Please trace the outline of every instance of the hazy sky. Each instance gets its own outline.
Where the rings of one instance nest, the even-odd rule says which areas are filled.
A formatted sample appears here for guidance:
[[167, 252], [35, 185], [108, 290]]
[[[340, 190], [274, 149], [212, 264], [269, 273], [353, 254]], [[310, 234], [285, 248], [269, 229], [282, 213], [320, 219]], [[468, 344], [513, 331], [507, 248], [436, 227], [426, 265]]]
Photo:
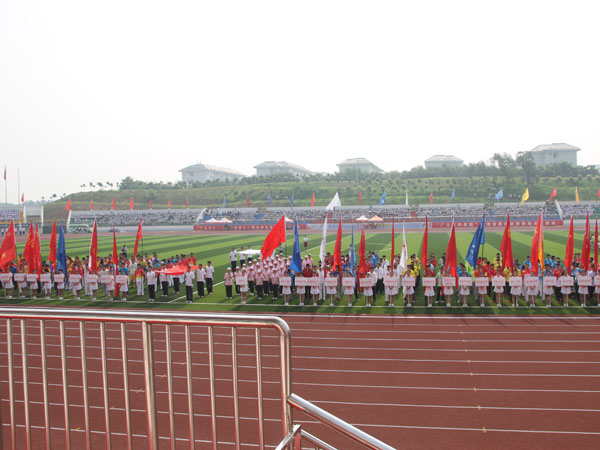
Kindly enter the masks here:
[[341, 159], [364, 156], [385, 170], [406, 170], [435, 154], [453, 154], [470, 163], [489, 159], [494, 152], [516, 153], [545, 143], [566, 142], [580, 147], [579, 164], [600, 164], [600, 1], [505, 0], [333, 1], [244, 0], [186, 1], [85, 0], [19, 1], [3, 0], [0, 5], [0, 165], [7, 165], [9, 201], [17, 201], [17, 168], [21, 175], [21, 190], [29, 200], [78, 191], [82, 183], [119, 180], [129, 175], [137, 179], [175, 181], [181, 178], [178, 170], [198, 161], [254, 174], [253, 166], [266, 160], [286, 160], [316, 171], [333, 172]]

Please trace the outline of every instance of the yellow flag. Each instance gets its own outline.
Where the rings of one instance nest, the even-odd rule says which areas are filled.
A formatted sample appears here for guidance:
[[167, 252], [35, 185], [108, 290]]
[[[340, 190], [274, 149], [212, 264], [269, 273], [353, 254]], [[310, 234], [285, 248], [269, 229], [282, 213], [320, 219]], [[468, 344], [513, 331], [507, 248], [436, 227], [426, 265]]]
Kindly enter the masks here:
[[580, 202], [580, 198], [578, 190], [578, 187], [576, 187], [575, 192], [575, 199], [576, 203], [579, 203]]
[[523, 203], [529, 199], [529, 191], [528, 187], [522, 196], [521, 201], [521, 203]]

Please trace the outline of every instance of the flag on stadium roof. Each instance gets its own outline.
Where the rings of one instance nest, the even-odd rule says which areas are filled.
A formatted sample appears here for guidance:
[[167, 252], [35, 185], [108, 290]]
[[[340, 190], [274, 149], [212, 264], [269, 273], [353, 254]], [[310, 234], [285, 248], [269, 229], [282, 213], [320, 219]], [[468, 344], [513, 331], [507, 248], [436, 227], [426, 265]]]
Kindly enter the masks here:
[[433, 204], [434, 203], [433, 192], [434, 191], [431, 191], [430, 196], [430, 204]]
[[[358, 194], [358, 205], [360, 206], [361, 201], [362, 197], [361, 191], [359, 189]], [[599, 191], [599, 197], [600, 195], [600, 189]]]
[[312, 194], [311, 207], [314, 207], [315, 201], [315, 196], [314, 191]]
[[554, 188], [551, 194], [550, 193], [549, 201], [553, 201], [552, 200], [557, 194], [557, 190], [555, 186]]
[[503, 197], [503, 190], [501, 187], [500, 189], [496, 195], [495, 196], [496, 201], [498, 201], [502, 199]]
[[580, 196], [578, 191], [578, 187], [576, 185], [575, 192], [575, 202], [578, 203], [580, 202]]
[[386, 201], [386, 192], [384, 191], [380, 199], [379, 204], [380, 205], [384, 205]]
[[270, 192], [267, 197], [267, 201], [269, 206], [270, 206], [272, 198]]
[[523, 194], [521, 199], [521, 203], [522, 203], [526, 202], [529, 198], [530, 196], [528, 186]]
[[340, 199], [338, 193], [337, 191], [333, 198], [327, 206], [326, 209], [328, 211], [332, 210], [336, 207], [340, 207], [341, 205]]
[[295, 193], [293, 192], [290, 199], [290, 206], [293, 207], [294, 205], [294, 199]]
[[455, 198], [455, 191], [454, 188], [451, 194], [451, 197], [450, 202], [453, 203]]

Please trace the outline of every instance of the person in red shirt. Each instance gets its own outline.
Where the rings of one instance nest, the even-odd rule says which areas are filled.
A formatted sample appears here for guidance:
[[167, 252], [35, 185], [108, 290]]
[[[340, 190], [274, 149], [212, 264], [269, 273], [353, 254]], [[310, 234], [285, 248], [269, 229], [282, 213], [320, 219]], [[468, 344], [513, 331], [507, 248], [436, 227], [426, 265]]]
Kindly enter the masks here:
[[[302, 276], [305, 278], [312, 278], [313, 276], [313, 270], [310, 264], [306, 264], [303, 270], [302, 271]], [[305, 291], [306, 298], [310, 298], [311, 294], [311, 288], [310, 286], [306, 286]]]

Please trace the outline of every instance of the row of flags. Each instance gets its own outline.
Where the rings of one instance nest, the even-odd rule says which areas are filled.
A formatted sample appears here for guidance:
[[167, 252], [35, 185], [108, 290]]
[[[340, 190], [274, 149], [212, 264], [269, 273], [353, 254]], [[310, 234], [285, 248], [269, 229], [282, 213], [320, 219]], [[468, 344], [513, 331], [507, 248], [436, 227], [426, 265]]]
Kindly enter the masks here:
[[[61, 223], [58, 233], [56, 220], [54, 220], [49, 241], [49, 251], [47, 261], [53, 264], [55, 271], [62, 270], [65, 274], [67, 270], [65, 237], [64, 225]], [[23, 257], [28, 263], [28, 273], [42, 273], [42, 262], [39, 233], [37, 224], [34, 226], [31, 222], [23, 253]], [[11, 222], [2, 243], [0, 247], [0, 268], [5, 269], [9, 266], [12, 261], [17, 259], [16, 242], [14, 222]], [[94, 273], [97, 269], [98, 245], [97, 230], [97, 223], [94, 221], [90, 246], [88, 264], [88, 269]], [[133, 255], [137, 255], [140, 241], [143, 237], [142, 219], [140, 219], [136, 236]], [[118, 254], [115, 230], [113, 226], [113, 243], [112, 262], [116, 265], [118, 262]]]
[[[521, 198], [521, 203], [525, 202], [530, 198], [529, 189], [527, 187]], [[496, 201], [500, 201], [504, 196], [502, 187], [495, 196]], [[379, 205], [384, 205], [386, 202], [386, 192], [384, 191], [381, 196], [379, 201]], [[577, 186], [575, 189], [575, 200], [578, 204], [580, 201], [580, 196]], [[129, 206], [130, 210], [134, 210], [135, 206], [133, 197], [130, 197]], [[550, 195], [549, 200], [550, 202], [557, 194], [557, 189], [555, 187]], [[246, 206], [250, 209], [251, 203], [249, 193], [246, 196]], [[69, 197], [65, 208], [67, 211], [71, 211], [71, 200]], [[311, 198], [311, 207], [314, 207], [316, 199], [314, 191]], [[117, 210], [116, 200], [112, 196], [112, 210]], [[453, 203], [456, 197], [454, 188], [450, 198], [450, 203]], [[226, 196], [224, 193], [222, 205], [222, 208], [226, 208], [227, 202]], [[432, 190], [429, 197], [430, 204], [434, 204], [434, 196]], [[290, 201], [290, 206], [293, 207], [295, 200], [295, 195], [293, 192]], [[358, 205], [360, 205], [362, 197], [361, 190], [358, 193]], [[271, 194], [268, 194], [267, 201], [268, 205], [270, 206], [272, 199]], [[90, 201], [90, 211], [94, 210], [94, 202], [92, 198]], [[187, 209], [189, 206], [189, 197], [186, 195], [185, 205]], [[405, 197], [405, 205], [408, 205], [408, 193], [406, 190]], [[167, 203], [168, 208], [170, 208], [172, 204], [170, 197]], [[149, 201], [149, 209], [152, 209], [152, 198]], [[600, 198], [600, 190], [599, 188], [597, 195]], [[24, 202], [24, 193], [21, 201]]]
[[[543, 267], [545, 263], [543, 244], [544, 239], [543, 222], [543, 212], [540, 212], [532, 238], [530, 261], [532, 272], [539, 276], [538, 266]], [[271, 255], [281, 243], [286, 242], [285, 223], [284, 215], [267, 236], [261, 249], [263, 259]], [[467, 265], [473, 268], [477, 265], [480, 249], [485, 243], [485, 213], [474, 234], [466, 254], [465, 260]], [[502, 269], [507, 268], [512, 272], [514, 265], [510, 219], [508, 214], [502, 238], [500, 250], [502, 261]], [[452, 277], [457, 277], [458, 268], [455, 224], [453, 219], [450, 233], [450, 237], [446, 249], [446, 265], [445, 269]], [[582, 269], [589, 270], [591, 263], [591, 238], [589, 218], [588, 213], [584, 234], [580, 262]], [[574, 243], [573, 216], [571, 217], [564, 260], [565, 265], [569, 271], [573, 263]], [[302, 260], [300, 252], [300, 243], [297, 220], [294, 229], [294, 246], [291, 269], [300, 272], [302, 268]], [[333, 258], [335, 266], [342, 267], [342, 221], [340, 216], [336, 236]], [[363, 225], [359, 250], [359, 267], [362, 273], [366, 273], [367, 264], [366, 259], [365, 230]], [[408, 252], [407, 248], [404, 221], [402, 231], [403, 241], [399, 265], [402, 271], [406, 270], [408, 263]], [[421, 261], [426, 264], [428, 257], [428, 235], [429, 223], [426, 217], [421, 253]], [[325, 254], [328, 219], [326, 215], [323, 226], [323, 232], [320, 249], [320, 259], [324, 262]], [[354, 244], [354, 228], [352, 228], [351, 245], [349, 251], [351, 271], [354, 276], [356, 264]], [[594, 239], [594, 261], [598, 261], [599, 246], [598, 241], [598, 221], [596, 220]], [[392, 262], [395, 256], [395, 222], [392, 217], [391, 246]]]

